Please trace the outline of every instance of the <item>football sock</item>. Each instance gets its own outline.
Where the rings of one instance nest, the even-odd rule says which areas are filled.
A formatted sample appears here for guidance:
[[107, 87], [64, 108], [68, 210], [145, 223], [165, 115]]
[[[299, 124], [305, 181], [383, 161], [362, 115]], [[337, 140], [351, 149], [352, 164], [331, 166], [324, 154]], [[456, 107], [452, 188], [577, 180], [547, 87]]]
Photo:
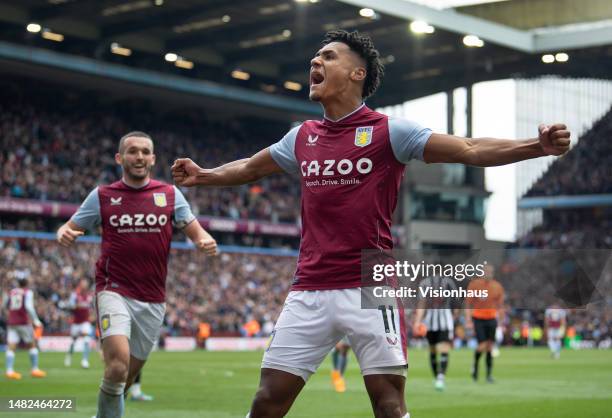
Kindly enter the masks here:
[[98, 399], [98, 411], [96, 417], [99, 418], [121, 418], [124, 411], [124, 398], [123, 394], [126, 384], [125, 382], [119, 383], [110, 382], [103, 378], [100, 388]]
[[134, 383], [130, 388], [129, 390], [132, 396], [139, 396], [142, 394], [141, 387], [140, 383]]
[[482, 353], [477, 350], [476, 352], [475, 350], [474, 361], [474, 365], [473, 370], [474, 368], [474, 374], [476, 375], [478, 374], [479, 364], [479, 360], [481, 356]]
[[345, 372], [347, 364], [348, 359], [348, 355], [346, 354], [341, 354], [339, 353], [338, 363], [340, 374], [343, 376]]
[[6, 373], [10, 373], [14, 372], [14, 368], [15, 352], [9, 349], [8, 348], [5, 355], [6, 363]]
[[493, 364], [493, 359], [492, 355], [490, 351], [489, 350], [486, 354], [486, 358], [487, 376], [489, 377], [491, 376]]
[[88, 361], [90, 350], [90, 337], [88, 336], [84, 336], [86, 337], [83, 337], [84, 348], [83, 349], [83, 360], [84, 360]]
[[449, 360], [449, 354], [447, 353], [441, 353], [440, 360], [440, 373], [445, 374], [446, 374], [447, 369]]
[[139, 372], [136, 376], [133, 383], [129, 389], [130, 394], [133, 396], [139, 396], [142, 394], [141, 387], [141, 372]]
[[332, 361], [333, 369], [335, 370], [339, 370], [339, 351], [334, 348], [332, 352]]
[[32, 370], [34, 370], [38, 369], [38, 349], [34, 347], [29, 350], [29, 355], [32, 368]]
[[430, 352], [430, 363], [431, 367], [434, 377], [436, 377], [438, 373], [437, 355], [438, 354], [434, 352]]

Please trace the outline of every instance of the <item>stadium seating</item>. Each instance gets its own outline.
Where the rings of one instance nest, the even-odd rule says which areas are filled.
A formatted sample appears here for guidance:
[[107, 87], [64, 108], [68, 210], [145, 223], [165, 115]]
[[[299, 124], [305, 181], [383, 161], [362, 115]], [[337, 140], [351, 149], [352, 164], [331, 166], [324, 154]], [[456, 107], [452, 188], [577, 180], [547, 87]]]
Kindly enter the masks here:
[[[10, 93], [0, 98], [0, 197], [12, 197], [80, 203], [96, 185], [113, 182], [120, 178], [120, 171], [114, 161], [119, 138], [131, 130], [142, 130], [152, 135], [155, 141], [157, 161], [154, 173], [156, 178], [171, 182], [170, 166], [175, 158], [188, 156], [204, 166], [211, 167], [240, 158], [247, 157], [279, 140], [284, 133], [283, 127], [272, 132], [250, 129], [249, 125], [236, 120], [210, 123], [203, 115], [183, 113], [181, 122], [172, 115], [127, 106], [125, 111], [99, 105], [92, 109], [84, 95], [67, 95], [57, 88], [44, 85], [40, 88], [46, 94], [28, 95], [32, 88], [16, 82]], [[274, 176], [251, 186], [236, 188], [186, 189], [185, 194], [194, 209], [201, 215], [295, 223], [299, 220], [299, 184], [287, 176]], [[31, 96], [38, 97], [35, 103]]]
[[[262, 330], [270, 329], [269, 323], [275, 320], [286, 296], [295, 267], [295, 257], [285, 257], [225, 253], [215, 258], [207, 258], [194, 251], [182, 250], [172, 250], [169, 263], [167, 283], [167, 313], [165, 322], [168, 335], [195, 335], [201, 320], [211, 324], [213, 333], [239, 335], [241, 327], [252, 317], [262, 324]], [[98, 255], [99, 245], [80, 243], [69, 249], [59, 247], [54, 241], [31, 239], [14, 240], [0, 240], [0, 277], [6, 278], [2, 283], [2, 292], [9, 289], [17, 272], [23, 272], [28, 275], [36, 292], [36, 307], [47, 333], [67, 333], [70, 325], [70, 312], [61, 309], [62, 302], [67, 300], [72, 289], [81, 277], [92, 278], [94, 265]]]
[[612, 193], [612, 111], [608, 111], [586, 134], [581, 137], [577, 145], [565, 156], [555, 161], [546, 172], [532, 187], [526, 196], [541, 196]]

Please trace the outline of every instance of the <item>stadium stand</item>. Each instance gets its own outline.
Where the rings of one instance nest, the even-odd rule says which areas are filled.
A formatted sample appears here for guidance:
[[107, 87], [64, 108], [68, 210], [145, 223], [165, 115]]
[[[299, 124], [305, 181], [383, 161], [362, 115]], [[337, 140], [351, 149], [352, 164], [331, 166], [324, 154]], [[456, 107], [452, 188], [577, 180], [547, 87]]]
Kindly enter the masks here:
[[[264, 330], [270, 330], [269, 323], [275, 320], [284, 301], [295, 265], [295, 257], [225, 253], [214, 259], [199, 256], [193, 251], [173, 249], [170, 258], [167, 283], [167, 312], [165, 321], [168, 335], [195, 335], [200, 321], [210, 323], [213, 333], [218, 334], [240, 335], [240, 329], [252, 317], [259, 322]], [[70, 324], [70, 312], [61, 309], [62, 302], [66, 301], [79, 279], [85, 277], [93, 281], [93, 266], [98, 256], [99, 245], [80, 243], [69, 249], [59, 247], [54, 241], [33, 239], [18, 239], [14, 240], [0, 240], [0, 277], [8, 279], [2, 281], [2, 290], [7, 292], [16, 274], [24, 274], [31, 278], [37, 297], [37, 309], [47, 333], [67, 334]]]
[[[610, 110], [585, 133], [574, 148], [563, 157], [555, 161], [525, 195], [529, 197], [571, 195], [578, 200], [583, 195], [601, 195], [612, 192], [612, 158], [612, 110]], [[577, 208], [547, 208], [543, 210], [543, 222], [518, 240], [512, 247], [534, 249], [612, 249], [612, 209], [608, 206], [586, 206]], [[596, 344], [612, 336], [612, 311], [609, 298], [602, 304], [589, 305], [588, 309], [573, 310], [568, 320], [568, 326], [572, 327], [578, 337], [584, 340], [593, 340]], [[544, 320], [541, 312], [514, 311], [512, 314], [515, 321], [526, 320], [533, 325], [543, 326]], [[612, 278], [604, 275], [598, 285], [606, 290]], [[510, 299], [509, 306], [514, 302]]]
[[[118, 139], [130, 130], [142, 130], [151, 134], [155, 140], [157, 160], [156, 177], [167, 181], [171, 180], [170, 167], [174, 158], [189, 155], [202, 164], [215, 166], [227, 161], [248, 156], [279, 139], [284, 132], [284, 128], [262, 129], [251, 130], [248, 123], [235, 120], [224, 122], [211, 122], [198, 112], [189, 111], [166, 114], [145, 108], [126, 105], [121, 108], [92, 103], [91, 96], [73, 91], [69, 94], [63, 92], [59, 87], [42, 83], [33, 85], [17, 80], [6, 80], [2, 87], [8, 92], [0, 103], [0, 197], [30, 198], [39, 200], [80, 203], [97, 184], [109, 183], [119, 178], [118, 168], [114, 162]], [[287, 176], [274, 176], [255, 185], [236, 188], [186, 189], [186, 196], [197, 213], [230, 218], [297, 223], [299, 218], [298, 184]]]
[[612, 193], [612, 110], [604, 115], [580, 140], [576, 146], [565, 156], [555, 161], [547, 171], [534, 185], [527, 194], [527, 196], [541, 196], [570, 195], [608, 193]]

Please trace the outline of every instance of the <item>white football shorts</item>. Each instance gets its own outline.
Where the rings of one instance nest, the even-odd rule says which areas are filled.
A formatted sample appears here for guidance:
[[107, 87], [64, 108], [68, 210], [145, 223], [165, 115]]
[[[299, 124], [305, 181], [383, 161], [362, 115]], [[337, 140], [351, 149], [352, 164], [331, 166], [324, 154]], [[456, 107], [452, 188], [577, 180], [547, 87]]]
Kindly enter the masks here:
[[75, 324], [71, 324], [70, 329], [70, 335], [74, 338], [84, 336], [90, 336], [92, 332], [92, 326], [90, 322], [82, 322], [84, 323]]
[[405, 325], [403, 308], [382, 306], [378, 309], [361, 309], [361, 288], [302, 291], [291, 291], [288, 295], [263, 358], [262, 367], [280, 370], [302, 377], [306, 381], [316, 370], [336, 343], [346, 336], [358, 361], [363, 375], [376, 374], [394, 374], [405, 375], [407, 366]]
[[97, 319], [102, 339], [114, 335], [125, 335], [129, 340], [130, 355], [143, 361], [147, 359], [159, 337], [165, 312], [165, 303], [149, 303], [135, 300], [111, 291], [101, 291], [96, 296]]
[[34, 340], [34, 336], [33, 327], [30, 323], [29, 325], [23, 325], [7, 326], [7, 340], [8, 344], [18, 344], [20, 340], [25, 344], [31, 344]]

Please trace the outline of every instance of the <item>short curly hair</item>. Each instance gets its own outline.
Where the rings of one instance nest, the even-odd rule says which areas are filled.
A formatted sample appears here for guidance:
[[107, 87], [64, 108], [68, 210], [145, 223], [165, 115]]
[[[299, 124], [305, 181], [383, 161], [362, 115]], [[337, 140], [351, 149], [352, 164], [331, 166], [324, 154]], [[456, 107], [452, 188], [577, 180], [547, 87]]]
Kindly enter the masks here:
[[365, 99], [373, 95], [379, 87], [384, 74], [384, 66], [381, 61], [379, 52], [375, 47], [370, 37], [366, 35], [361, 34], [357, 31], [350, 32], [343, 30], [335, 30], [327, 32], [321, 44], [323, 46], [333, 42], [340, 42], [346, 44], [351, 50], [359, 55], [366, 63], [366, 76], [362, 92], [362, 98]]

